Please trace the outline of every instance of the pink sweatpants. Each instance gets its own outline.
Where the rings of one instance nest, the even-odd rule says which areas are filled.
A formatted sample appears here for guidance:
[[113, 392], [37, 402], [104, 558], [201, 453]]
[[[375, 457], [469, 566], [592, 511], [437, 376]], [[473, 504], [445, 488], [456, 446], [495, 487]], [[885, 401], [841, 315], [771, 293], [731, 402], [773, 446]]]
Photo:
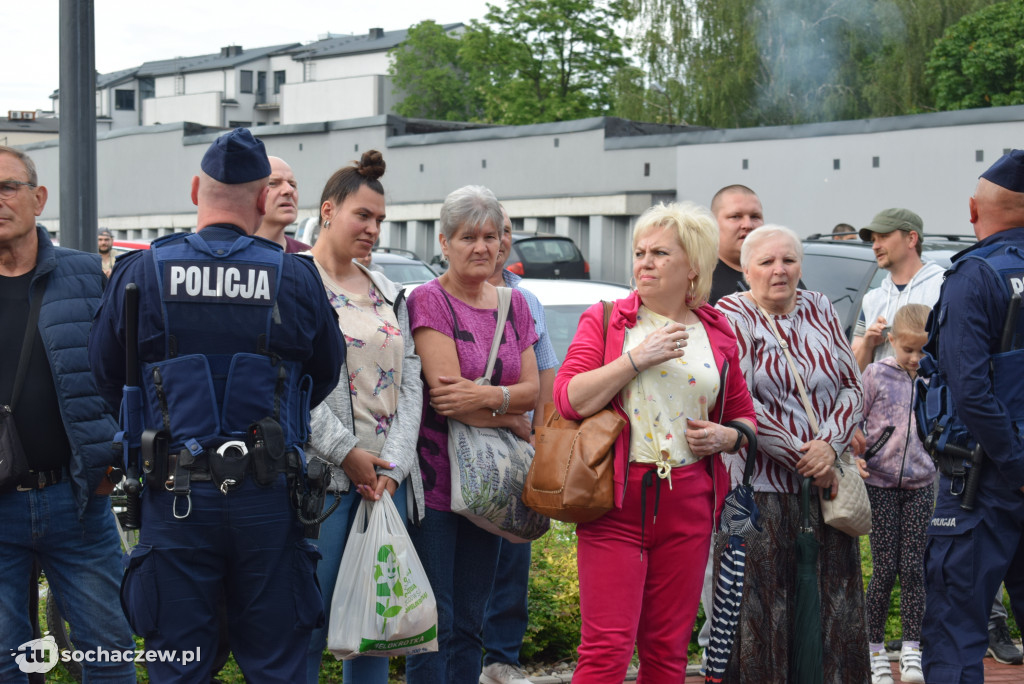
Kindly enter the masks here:
[[[614, 509], [597, 521], [577, 525], [582, 632], [578, 663], [573, 679], [574, 684], [621, 684], [636, 642], [640, 660], [638, 684], [681, 684], [685, 677], [687, 651], [697, 611], [712, 535], [713, 509], [712, 478], [704, 462], [672, 471], [672, 489], [662, 480], [657, 515], [655, 519], [658, 479], [653, 466], [631, 463], [623, 509]], [[641, 498], [644, 476], [654, 484], [646, 488], [646, 511], [642, 512]]]

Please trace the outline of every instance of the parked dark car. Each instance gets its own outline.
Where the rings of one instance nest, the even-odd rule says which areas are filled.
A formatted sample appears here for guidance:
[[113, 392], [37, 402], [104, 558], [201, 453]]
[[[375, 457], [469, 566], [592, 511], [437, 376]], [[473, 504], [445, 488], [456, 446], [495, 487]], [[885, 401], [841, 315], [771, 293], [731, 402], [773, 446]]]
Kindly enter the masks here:
[[590, 279], [589, 265], [584, 259], [581, 252], [570, 237], [538, 233], [512, 232], [512, 252], [506, 261], [505, 268], [523, 277], [550, 279]]
[[[832, 301], [848, 338], [852, 339], [853, 331], [861, 310], [861, 303], [865, 293], [881, 284], [887, 274], [886, 270], [878, 268], [871, 244], [856, 240], [833, 240], [831, 234], [810, 236], [802, 242], [804, 252], [802, 279], [807, 289], [822, 292]], [[922, 258], [948, 268], [954, 255], [977, 241], [974, 237], [951, 235], [925, 235], [922, 245]]]

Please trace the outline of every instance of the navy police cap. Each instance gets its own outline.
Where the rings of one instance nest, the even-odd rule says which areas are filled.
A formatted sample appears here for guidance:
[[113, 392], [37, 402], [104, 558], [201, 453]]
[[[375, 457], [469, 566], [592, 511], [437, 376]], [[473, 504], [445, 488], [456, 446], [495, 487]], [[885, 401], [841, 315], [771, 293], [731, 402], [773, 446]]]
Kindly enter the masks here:
[[249, 130], [244, 128], [237, 128], [217, 138], [204, 155], [201, 164], [202, 170], [213, 179], [225, 184], [240, 184], [268, 177], [272, 172], [263, 142], [253, 136]]
[[1013, 192], [1024, 193], [1024, 150], [1014, 149], [1005, 154], [990, 167], [980, 177]]

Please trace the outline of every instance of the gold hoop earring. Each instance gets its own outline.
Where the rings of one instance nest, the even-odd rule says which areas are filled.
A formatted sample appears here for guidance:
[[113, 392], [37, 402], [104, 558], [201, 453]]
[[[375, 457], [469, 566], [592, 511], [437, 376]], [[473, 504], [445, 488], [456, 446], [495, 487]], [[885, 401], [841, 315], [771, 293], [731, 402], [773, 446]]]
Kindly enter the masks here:
[[690, 285], [687, 294], [685, 298], [687, 305], [692, 304], [695, 300], [695, 294], [696, 278], [689, 280]]

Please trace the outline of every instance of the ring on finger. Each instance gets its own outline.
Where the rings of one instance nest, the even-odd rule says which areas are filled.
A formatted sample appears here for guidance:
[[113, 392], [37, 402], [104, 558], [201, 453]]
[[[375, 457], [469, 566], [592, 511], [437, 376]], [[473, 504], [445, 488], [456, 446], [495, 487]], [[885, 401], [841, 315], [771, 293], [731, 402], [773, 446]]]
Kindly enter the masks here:
[[679, 340], [676, 340], [675, 343], [675, 349], [677, 350], [681, 349], [681, 344]]
[[704, 437], [705, 439], [708, 438], [709, 434], [709, 432], [707, 428], [705, 428], [704, 431]]

